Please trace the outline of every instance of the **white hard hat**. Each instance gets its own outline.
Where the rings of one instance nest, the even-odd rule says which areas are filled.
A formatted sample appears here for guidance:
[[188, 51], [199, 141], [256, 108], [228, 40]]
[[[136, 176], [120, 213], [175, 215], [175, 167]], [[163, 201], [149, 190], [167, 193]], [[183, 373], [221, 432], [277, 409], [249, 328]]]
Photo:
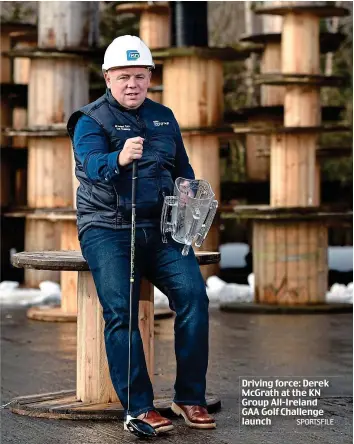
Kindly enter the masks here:
[[146, 45], [139, 37], [129, 35], [125, 35], [120, 37], [115, 38], [105, 51], [104, 60], [102, 67], [103, 70], [107, 70], [115, 67], [138, 66], [144, 66], [153, 68], [155, 67], [150, 50]]

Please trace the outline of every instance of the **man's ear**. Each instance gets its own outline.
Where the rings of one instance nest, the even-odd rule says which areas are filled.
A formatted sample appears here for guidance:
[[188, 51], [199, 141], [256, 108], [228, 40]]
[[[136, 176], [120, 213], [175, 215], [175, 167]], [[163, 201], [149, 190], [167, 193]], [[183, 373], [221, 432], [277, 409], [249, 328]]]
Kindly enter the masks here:
[[105, 71], [104, 74], [104, 78], [108, 89], [109, 88], [111, 87], [111, 81], [110, 76], [108, 71]]

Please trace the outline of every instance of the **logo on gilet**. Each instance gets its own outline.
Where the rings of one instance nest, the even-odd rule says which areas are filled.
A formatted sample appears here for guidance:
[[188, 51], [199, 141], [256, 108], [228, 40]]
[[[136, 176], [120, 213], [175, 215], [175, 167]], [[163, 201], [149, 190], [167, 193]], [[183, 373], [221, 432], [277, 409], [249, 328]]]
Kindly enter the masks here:
[[127, 60], [130, 61], [134, 61], [140, 58], [140, 53], [136, 50], [127, 50]]

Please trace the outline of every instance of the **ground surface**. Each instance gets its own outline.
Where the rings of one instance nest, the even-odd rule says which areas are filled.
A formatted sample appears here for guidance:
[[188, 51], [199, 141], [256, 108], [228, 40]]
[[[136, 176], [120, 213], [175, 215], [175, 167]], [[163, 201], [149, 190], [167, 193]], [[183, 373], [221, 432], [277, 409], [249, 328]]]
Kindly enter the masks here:
[[[210, 361], [208, 377], [208, 391], [219, 396], [222, 402], [222, 410], [216, 414], [217, 426], [216, 431], [196, 431], [186, 428], [181, 419], [174, 420], [175, 430], [167, 436], [156, 441], [179, 444], [197, 443], [228, 444], [278, 444], [297, 443], [346, 444], [352, 442], [352, 320], [351, 314], [290, 316], [280, 315], [251, 315], [221, 312], [213, 308], [210, 314]], [[27, 320], [24, 309], [3, 308], [1, 313], [2, 405], [17, 396], [71, 389], [75, 388], [75, 374], [76, 324], [47, 323]], [[334, 418], [335, 424], [327, 427], [314, 426], [310, 428], [297, 426], [294, 419], [284, 419], [274, 428], [239, 426], [239, 376], [302, 376], [321, 377], [332, 376], [332, 386], [320, 401], [328, 417]], [[135, 437], [123, 431], [120, 422], [65, 421], [41, 419], [15, 415], [5, 408], [2, 412], [1, 443], [38, 444], [67, 444], [106, 444], [138, 442]], [[155, 355], [156, 361], [155, 392], [171, 394], [174, 380], [173, 319], [164, 319], [155, 324], [156, 344]]]

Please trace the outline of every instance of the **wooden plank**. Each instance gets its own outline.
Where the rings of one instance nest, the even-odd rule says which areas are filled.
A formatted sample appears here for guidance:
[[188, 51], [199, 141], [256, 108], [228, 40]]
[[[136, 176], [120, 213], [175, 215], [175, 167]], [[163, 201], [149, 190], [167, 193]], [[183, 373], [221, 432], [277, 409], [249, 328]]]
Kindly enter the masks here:
[[77, 347], [76, 360], [76, 397], [81, 402], [85, 395], [85, 390], [84, 379], [82, 376], [84, 373], [84, 357], [86, 353], [86, 343], [85, 339], [86, 325], [86, 310], [85, 312], [86, 301], [85, 300], [87, 292], [87, 285], [89, 278], [89, 272], [82, 272], [78, 274], [78, 285], [77, 302], [78, 306], [77, 321], [77, 346], [80, 345], [80, 351]]
[[253, 251], [253, 266], [255, 282], [255, 302], [258, 303], [263, 299], [262, 286], [265, 279], [264, 271], [265, 269], [265, 262], [262, 256], [265, 250], [265, 223], [261, 221], [256, 221], [253, 225], [253, 243], [252, 247]]
[[263, 262], [263, 280], [259, 284], [260, 291], [260, 295], [259, 302], [262, 303], [272, 304], [276, 303], [276, 294], [274, 290], [276, 282], [275, 266], [276, 250], [277, 247], [275, 242], [276, 238], [275, 226], [265, 222], [263, 235], [264, 237], [264, 242], [262, 251], [259, 252], [260, 258]]
[[46, 409], [50, 409], [57, 406], [61, 406], [62, 404], [69, 403], [71, 404], [75, 402], [76, 398], [76, 394], [72, 394], [67, 396], [62, 397], [46, 399], [41, 400], [37, 399], [34, 402], [26, 404], [27, 408]]
[[156, 3], [142, 1], [140, 2], [125, 2], [116, 6], [116, 11], [119, 13], [129, 13], [138, 14], [143, 12], [148, 11], [161, 14], [166, 14], [169, 9], [169, 2], [160, 1]]
[[[12, 125], [14, 129], [19, 129], [23, 128], [27, 126], [27, 109], [17, 107], [13, 109], [12, 118]], [[27, 140], [26, 136], [15, 136], [12, 140], [12, 146], [15, 148], [23, 148], [27, 147]]]
[[272, 134], [270, 139], [271, 145], [270, 150], [271, 154], [270, 159], [270, 205], [273, 207], [283, 207], [287, 204], [284, 198], [284, 189], [286, 185], [287, 181], [285, 166], [286, 159], [285, 140], [285, 135]]
[[299, 240], [298, 223], [287, 223], [284, 229], [285, 236], [283, 240], [285, 248], [284, 255], [284, 276], [286, 280], [285, 290], [284, 293], [280, 299], [281, 303], [292, 305], [304, 303], [304, 290], [299, 280], [298, 269], [299, 254], [298, 252]]
[[[299, 171], [298, 154], [299, 146], [301, 142], [301, 136], [293, 136], [289, 134], [284, 138], [285, 142], [285, 146], [282, 148], [286, 150], [285, 164], [284, 166], [286, 179], [285, 186], [283, 186], [283, 205], [291, 207], [303, 206], [303, 203], [301, 201], [301, 196], [303, 193], [302, 188], [302, 184], [299, 184], [298, 180], [299, 178]], [[280, 184], [278, 181], [278, 187]]]
[[[12, 264], [19, 268], [27, 268], [47, 270], [87, 271], [89, 270], [87, 262], [83, 258], [81, 251], [50, 251], [42, 249], [42, 251], [33, 251], [32, 247], [33, 243], [29, 241], [26, 245], [27, 251], [14, 254], [12, 257]], [[220, 252], [197, 251], [195, 254], [199, 265], [206, 265], [220, 262]], [[38, 228], [29, 223], [29, 228]], [[28, 236], [28, 240], [33, 240], [34, 236]], [[32, 234], [30, 230], [28, 234]]]
[[298, 235], [298, 278], [299, 284], [302, 289], [302, 295], [301, 302], [306, 304], [311, 301], [309, 290], [310, 284], [310, 272], [308, 264], [309, 240], [309, 232], [311, 223], [305, 221], [297, 225]]
[[318, 269], [318, 258], [317, 256], [319, 252], [318, 249], [318, 224], [312, 223], [308, 225], [308, 231], [309, 229], [308, 238], [307, 264], [309, 276], [309, 285], [308, 302], [315, 303], [318, 299], [318, 275], [317, 277]]
[[[281, 48], [280, 43], [273, 43], [267, 44], [262, 55], [261, 62], [260, 70], [262, 74], [272, 73], [276, 73], [281, 71]], [[271, 106], [282, 105], [284, 101], [285, 88], [281, 86], [275, 86], [261, 85], [260, 91], [261, 97], [261, 104], [264, 106]]]
[[[345, 39], [345, 34], [338, 32], [320, 32], [320, 50], [321, 54], [332, 53], [337, 51], [342, 43]], [[275, 43], [280, 45], [281, 41], [281, 28], [279, 31], [269, 32], [265, 32], [261, 34], [254, 34], [245, 36], [240, 39], [240, 41], [255, 43], [260, 43], [266, 46], [271, 43]], [[264, 18], [268, 18], [270, 22], [277, 19], [283, 19], [280, 17], [272, 16], [266, 16], [265, 14]]]
[[312, 1], [308, 2], [300, 1], [282, 1], [279, 6], [269, 5], [258, 7], [253, 11], [257, 14], [279, 15], [283, 15], [287, 16], [291, 14], [295, 14], [299, 16], [306, 15], [310, 14], [316, 16], [316, 18], [322, 18], [336, 16], [341, 17], [349, 15], [349, 10], [346, 8], [333, 5], [328, 5], [328, 2]]
[[269, 85], [292, 86], [300, 86], [308, 88], [312, 86], [321, 87], [327, 86], [328, 87], [338, 87], [342, 86], [345, 80], [343, 77], [337, 76], [332, 76], [326, 75], [326, 76], [315, 74], [310, 75], [308, 74], [283, 74], [277, 73], [271, 72], [273, 73], [256, 75], [255, 78], [255, 83], [258, 84]]
[[323, 224], [318, 225], [318, 247], [319, 251], [317, 268], [318, 278], [318, 297], [317, 301], [321, 302], [325, 302], [325, 298], [328, 288], [328, 229], [326, 225], [322, 223]]

